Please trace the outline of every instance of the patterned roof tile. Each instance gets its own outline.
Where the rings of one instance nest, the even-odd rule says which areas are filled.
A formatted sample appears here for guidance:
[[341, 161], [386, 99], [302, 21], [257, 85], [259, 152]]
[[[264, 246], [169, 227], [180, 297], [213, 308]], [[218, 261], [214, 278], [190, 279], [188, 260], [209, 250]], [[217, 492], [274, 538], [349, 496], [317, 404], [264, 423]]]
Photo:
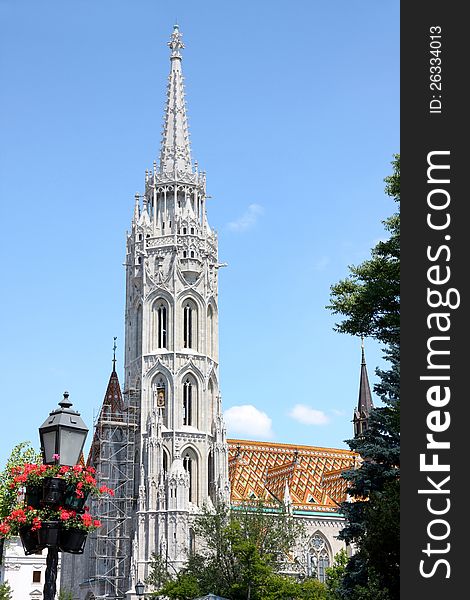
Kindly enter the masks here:
[[305, 510], [334, 511], [338, 503], [346, 499], [346, 482], [341, 476], [341, 472], [354, 467], [359, 455], [347, 450], [277, 443], [230, 439], [228, 443], [229, 447], [229, 475], [231, 486], [231, 501], [236, 504], [253, 499], [253, 492], [259, 500], [274, 497], [282, 502], [287, 481], [293, 508]]

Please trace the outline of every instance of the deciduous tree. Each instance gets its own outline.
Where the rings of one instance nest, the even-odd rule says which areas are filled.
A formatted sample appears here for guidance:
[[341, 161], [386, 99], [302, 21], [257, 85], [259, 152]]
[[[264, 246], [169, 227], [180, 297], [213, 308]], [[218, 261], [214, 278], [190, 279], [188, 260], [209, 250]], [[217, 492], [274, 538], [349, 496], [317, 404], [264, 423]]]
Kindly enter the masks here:
[[[235, 600], [325, 600], [325, 586], [316, 580], [301, 581], [279, 574], [299, 536], [303, 535], [303, 528], [284, 508], [282, 504], [273, 503], [269, 504], [259, 503], [230, 509], [221, 503], [215, 510], [204, 509], [201, 515], [196, 518], [193, 529], [200, 542], [197, 551], [189, 556], [187, 563], [180, 573], [170, 579], [164, 572], [162, 560], [155, 558], [152, 570], [147, 582], [158, 588], [158, 594], [177, 600], [184, 600], [211, 593]], [[166, 578], [163, 584], [158, 584]]]

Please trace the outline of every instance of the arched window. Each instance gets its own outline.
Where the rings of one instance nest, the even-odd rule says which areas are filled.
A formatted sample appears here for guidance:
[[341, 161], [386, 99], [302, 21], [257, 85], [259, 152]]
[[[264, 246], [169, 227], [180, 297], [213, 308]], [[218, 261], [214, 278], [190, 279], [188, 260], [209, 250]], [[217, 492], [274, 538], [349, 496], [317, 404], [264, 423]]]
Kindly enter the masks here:
[[210, 417], [212, 418], [215, 416], [216, 408], [215, 404], [214, 387], [212, 380], [213, 379], [210, 379], [208, 385], [208, 393], [210, 404]]
[[142, 352], [141, 344], [142, 346], [142, 307], [140, 304], [137, 309], [136, 315], [135, 332], [135, 338], [134, 336], [135, 344], [135, 352], [134, 354], [135, 358], [139, 357]]
[[166, 408], [167, 402], [167, 387], [166, 382], [161, 375], [155, 378], [152, 383], [152, 387], [153, 397], [154, 406], [159, 410], [162, 417], [163, 424], [167, 425], [167, 412]]
[[157, 347], [167, 349], [167, 316], [168, 318], [167, 308], [163, 302], [158, 302], [156, 311], [157, 327]]
[[190, 554], [194, 554], [196, 549], [196, 543], [195, 534], [193, 528], [189, 527], [189, 535], [188, 546], [189, 552]]
[[168, 472], [168, 454], [166, 450], [164, 448], [163, 450], [163, 471], [165, 475], [166, 476]]
[[208, 352], [209, 356], [215, 359], [216, 358], [215, 353], [215, 317], [214, 312], [212, 306], [209, 306], [207, 314], [208, 322]]
[[319, 581], [324, 582], [326, 578], [326, 568], [330, 566], [330, 555], [327, 540], [318, 532], [313, 535], [310, 541], [309, 554], [309, 571], [312, 577], [316, 577]]
[[192, 377], [188, 376], [183, 380], [183, 425], [194, 425], [196, 420], [196, 414], [197, 390], [196, 383]]
[[184, 453], [183, 460], [183, 465], [189, 476], [189, 501], [197, 505], [197, 459], [195, 454], [193, 450], [188, 450]]
[[214, 496], [215, 485], [214, 478], [214, 458], [212, 450], [208, 453], [208, 460], [207, 471], [208, 477], [207, 484], [208, 482], [207, 492], [208, 496], [213, 500], [215, 499]]
[[183, 304], [183, 344], [184, 348], [197, 349], [197, 311], [195, 303], [188, 299]]

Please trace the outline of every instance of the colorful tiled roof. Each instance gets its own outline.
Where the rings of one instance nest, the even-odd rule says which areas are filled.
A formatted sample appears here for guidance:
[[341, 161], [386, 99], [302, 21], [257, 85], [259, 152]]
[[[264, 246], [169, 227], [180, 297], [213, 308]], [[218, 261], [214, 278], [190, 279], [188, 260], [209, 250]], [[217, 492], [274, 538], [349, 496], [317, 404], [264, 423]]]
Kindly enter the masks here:
[[342, 471], [353, 468], [358, 457], [356, 453], [347, 450], [288, 444], [229, 439], [228, 443], [229, 447], [229, 475], [231, 486], [231, 501], [235, 504], [256, 499], [268, 499], [274, 497], [279, 501], [283, 501], [287, 484], [293, 509], [325, 512], [336, 511], [339, 502], [346, 500], [346, 483], [340, 476]]

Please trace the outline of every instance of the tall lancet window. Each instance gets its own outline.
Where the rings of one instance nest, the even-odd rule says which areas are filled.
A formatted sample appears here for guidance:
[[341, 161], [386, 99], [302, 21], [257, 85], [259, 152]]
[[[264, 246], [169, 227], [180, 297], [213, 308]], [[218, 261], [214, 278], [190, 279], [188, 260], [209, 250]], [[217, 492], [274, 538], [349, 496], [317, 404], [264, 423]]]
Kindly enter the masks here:
[[135, 350], [134, 354], [135, 358], [139, 357], [141, 355], [142, 351], [142, 307], [143, 306], [139, 305], [136, 312], [135, 336], [134, 338], [135, 344]]
[[214, 499], [215, 483], [214, 478], [215, 480], [214, 471], [214, 456], [212, 450], [211, 450], [208, 455], [207, 475], [208, 475], [207, 483], [208, 485], [207, 492], [209, 496], [213, 501]]
[[183, 344], [184, 348], [197, 349], [197, 310], [194, 302], [190, 300], [186, 300], [183, 304]]
[[194, 410], [195, 390], [195, 386], [192, 380], [188, 376], [183, 383], [183, 425], [193, 425]]
[[163, 302], [159, 302], [157, 305], [157, 347], [167, 349], [167, 308]]
[[321, 534], [317, 532], [312, 537], [310, 541], [309, 556], [309, 562], [308, 566], [310, 575], [316, 578], [321, 582], [325, 582], [326, 576], [326, 568], [330, 566], [330, 555], [327, 541]]
[[208, 319], [208, 355], [215, 359], [214, 342], [214, 312], [211, 306], [209, 306], [207, 315]]
[[167, 427], [166, 401], [166, 383], [162, 376], [158, 376], [153, 382], [152, 386], [153, 392], [153, 400], [155, 406], [162, 416], [163, 424]]
[[168, 472], [168, 454], [166, 450], [164, 448], [163, 451], [163, 471], [165, 476], [165, 478]]
[[193, 555], [195, 554], [196, 548], [196, 541], [195, 534], [193, 528], [189, 528], [189, 539], [188, 543], [189, 553]]
[[183, 458], [183, 465], [189, 476], [189, 501], [197, 505], [197, 459], [195, 454], [193, 450], [189, 449], [185, 451]]
[[214, 418], [216, 411], [215, 401], [214, 386], [212, 380], [213, 379], [210, 379], [208, 385], [208, 393], [210, 404], [210, 414], [211, 418]]

